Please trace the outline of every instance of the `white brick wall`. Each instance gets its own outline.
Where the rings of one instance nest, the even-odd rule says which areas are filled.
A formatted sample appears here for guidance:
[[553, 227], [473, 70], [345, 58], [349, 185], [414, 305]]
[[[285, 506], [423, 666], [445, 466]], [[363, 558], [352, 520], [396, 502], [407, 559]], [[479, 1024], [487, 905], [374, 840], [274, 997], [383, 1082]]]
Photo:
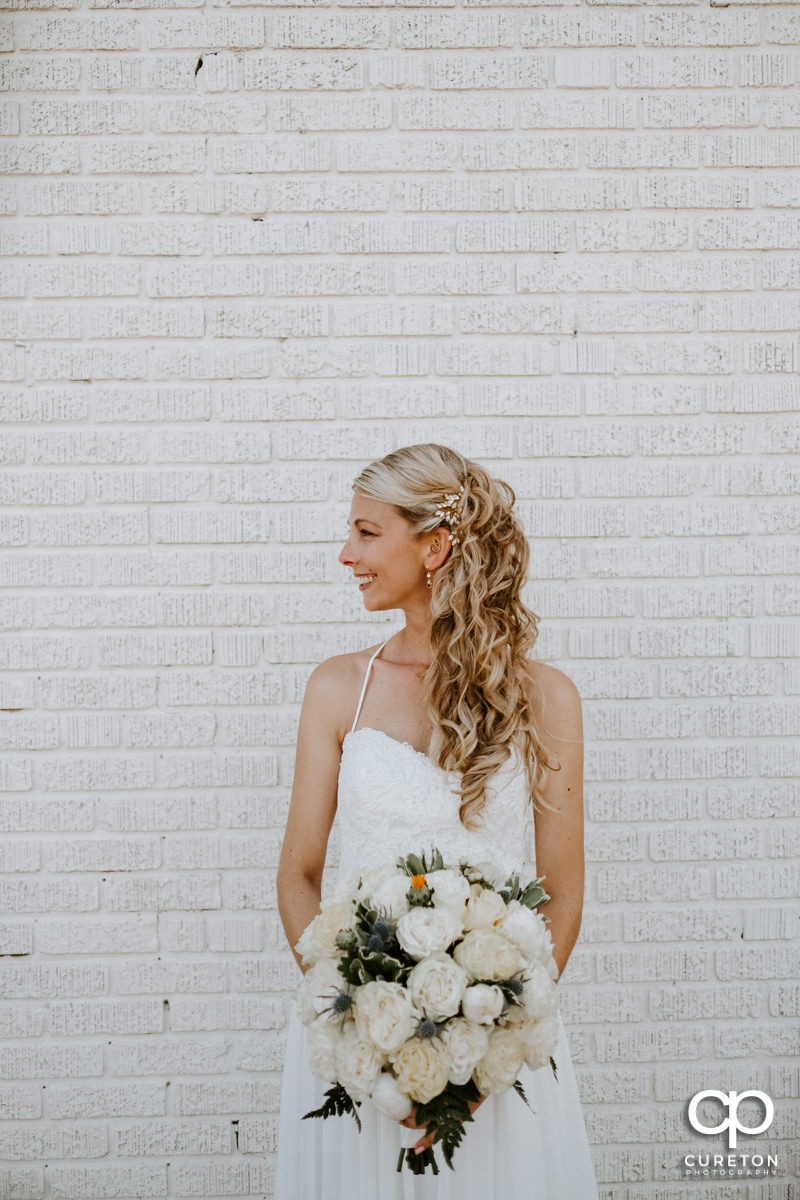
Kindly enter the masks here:
[[[376, 642], [399, 623], [365, 616], [337, 557], [355, 470], [400, 444], [439, 439], [479, 459], [513, 484], [534, 550], [529, 602], [543, 616], [540, 653], [570, 673], [584, 697], [589, 858], [585, 923], [562, 992], [603, 1200], [797, 1200], [800, 998], [798, 949], [800, 706], [800, 386], [800, 22], [794, 5], [433, 4], [288, 6], [187, 0], [0, 0], [0, 501], [0, 872], [0, 1200], [271, 1197], [284, 1026], [296, 974], [275, 909], [275, 870], [291, 783], [295, 727], [305, 680], [320, 658]], [[688, 1099], [708, 1087], [765, 1089], [776, 1101], [776, 1123], [756, 1144], [781, 1156], [779, 1179], [682, 1180], [681, 1155], [725, 1146], [688, 1128]]]

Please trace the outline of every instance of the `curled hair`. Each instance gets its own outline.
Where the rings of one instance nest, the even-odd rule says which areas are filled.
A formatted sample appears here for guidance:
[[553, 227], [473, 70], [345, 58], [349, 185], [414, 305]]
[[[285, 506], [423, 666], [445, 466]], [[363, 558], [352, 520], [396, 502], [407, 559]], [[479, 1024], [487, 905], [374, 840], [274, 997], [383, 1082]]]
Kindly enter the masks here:
[[[464, 825], [471, 828], [485, 805], [487, 781], [518, 745], [526, 768], [529, 790], [534, 807], [547, 807], [542, 790], [548, 771], [556, 768], [537, 730], [531, 699], [527, 658], [537, 639], [539, 618], [520, 599], [531, 557], [528, 542], [513, 510], [516, 497], [511, 487], [453, 449], [428, 442], [401, 448], [366, 467], [355, 479], [352, 490], [393, 505], [409, 524], [412, 538], [421, 538], [441, 527], [459, 538], [432, 581], [429, 639], [434, 656], [422, 682], [421, 705], [434, 726], [434, 744], [439, 767], [462, 774], [460, 817]], [[445, 494], [460, 491], [461, 522], [449, 531], [437, 511]]]

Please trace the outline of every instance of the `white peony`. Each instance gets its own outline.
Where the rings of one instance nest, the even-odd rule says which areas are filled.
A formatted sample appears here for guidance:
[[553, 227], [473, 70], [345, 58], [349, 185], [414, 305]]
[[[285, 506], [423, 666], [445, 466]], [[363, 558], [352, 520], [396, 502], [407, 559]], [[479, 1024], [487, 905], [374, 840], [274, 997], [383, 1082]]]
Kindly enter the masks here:
[[466, 972], [445, 953], [437, 953], [418, 962], [408, 976], [406, 985], [415, 1007], [434, 1020], [442, 1020], [457, 1013], [469, 980]]
[[461, 922], [450, 909], [416, 906], [398, 920], [396, 931], [398, 940], [403, 949], [414, 959], [418, 960], [434, 953], [445, 951], [462, 932]]
[[336, 1049], [336, 1078], [354, 1100], [363, 1100], [369, 1097], [377, 1081], [379, 1073], [386, 1062], [386, 1057], [370, 1040], [360, 1037], [355, 1026], [351, 1022], [342, 1031]]
[[489, 1035], [487, 1050], [476, 1066], [472, 1076], [480, 1092], [485, 1095], [501, 1093], [509, 1089], [516, 1079], [525, 1060], [525, 1053], [521, 1039], [515, 1028], [503, 1028], [492, 1031]]
[[470, 889], [468, 880], [458, 871], [450, 869], [443, 869], [436, 871], [428, 872], [425, 877], [428, 885], [433, 891], [433, 903], [435, 907], [449, 907], [460, 920], [463, 916], [464, 907], [469, 897]]
[[441, 1037], [450, 1065], [449, 1082], [462, 1085], [468, 1082], [478, 1061], [482, 1058], [488, 1047], [488, 1032], [483, 1026], [463, 1017], [457, 1017], [447, 1024]]
[[458, 862], [466, 867], [465, 874], [470, 883], [477, 883], [483, 879], [497, 890], [503, 888], [507, 879], [507, 873], [492, 862], [484, 861], [473, 864], [468, 863], [465, 859], [461, 858]]
[[470, 889], [470, 894], [463, 918], [465, 930], [480, 928], [493, 928], [505, 918], [507, 906], [502, 897], [495, 891], [473, 884]]
[[525, 981], [521, 999], [528, 1017], [532, 1019], [539, 1020], [554, 1015], [557, 1010], [557, 988], [546, 966], [538, 964], [530, 971], [530, 978]]
[[341, 901], [333, 901], [328, 903], [306, 928], [295, 946], [305, 965], [312, 965], [322, 958], [337, 956], [339, 952], [336, 943], [336, 935], [351, 925], [353, 914], [352, 904]]
[[336, 1051], [342, 1032], [340, 1024], [328, 1020], [322, 1015], [311, 1022], [306, 1031], [308, 1063], [313, 1076], [327, 1082], [333, 1082], [337, 1077]]
[[524, 1010], [513, 1008], [509, 1013], [509, 1021], [508, 1028], [512, 1028], [520, 1040], [524, 1052], [526, 1065], [532, 1070], [547, 1065], [557, 1046], [559, 1033], [557, 1016], [548, 1017], [544, 1020], [532, 1021], [524, 1018]]
[[539, 963], [546, 964], [551, 954], [552, 944], [550, 933], [544, 918], [518, 901], [509, 901], [504, 919], [498, 929], [518, 946], [530, 963]]
[[455, 948], [453, 957], [474, 979], [491, 980], [505, 980], [521, 970], [525, 963], [519, 948], [499, 931], [484, 929], [471, 930]]
[[400, 1089], [392, 1072], [384, 1071], [379, 1075], [371, 1095], [371, 1099], [376, 1108], [385, 1116], [397, 1121], [402, 1121], [411, 1113], [413, 1106], [411, 1098]]
[[504, 996], [502, 990], [495, 985], [480, 983], [470, 985], [465, 991], [462, 1001], [462, 1014], [470, 1021], [483, 1025], [492, 1024], [501, 1014], [504, 1004]]
[[434, 1044], [432, 1040], [415, 1037], [407, 1041], [391, 1058], [398, 1086], [401, 1091], [419, 1103], [425, 1104], [441, 1093], [448, 1084], [450, 1067], [446, 1054]]
[[298, 986], [296, 1004], [298, 1018], [305, 1025], [309, 1025], [320, 1014], [330, 1009], [337, 993], [350, 990], [335, 961], [328, 959], [321, 959], [304, 974]]
[[382, 980], [368, 982], [357, 989], [355, 1009], [355, 1024], [360, 1037], [372, 1041], [383, 1053], [389, 1053], [399, 1048], [413, 1033], [416, 1021], [409, 992], [400, 984]]

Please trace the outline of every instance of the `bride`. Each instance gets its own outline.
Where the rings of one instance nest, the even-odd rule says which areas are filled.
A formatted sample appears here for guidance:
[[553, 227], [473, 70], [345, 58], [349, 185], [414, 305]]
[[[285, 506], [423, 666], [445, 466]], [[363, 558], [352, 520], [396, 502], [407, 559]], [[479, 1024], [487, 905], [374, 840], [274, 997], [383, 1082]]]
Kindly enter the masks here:
[[[421, 444], [402, 448], [369, 465], [354, 481], [348, 537], [338, 560], [354, 574], [368, 612], [403, 610], [406, 625], [376, 648], [332, 657], [318, 665], [309, 678], [300, 715], [292, 795], [277, 877], [279, 910], [287, 938], [302, 971], [295, 943], [319, 910], [323, 872], [334, 816], [339, 825], [339, 884], [361, 869], [436, 845], [447, 859], [490, 860], [527, 878], [543, 875], [554, 954], [560, 978], [580, 931], [584, 884], [581, 701], [572, 680], [556, 669], [528, 658], [538, 634], [538, 619], [521, 601], [531, 552], [514, 511], [514, 490], [445, 445]], [[519, 1073], [533, 1114], [512, 1090], [478, 1100], [452, 1166], [433, 1176], [395, 1170], [401, 1146], [422, 1150], [434, 1140], [410, 1115], [402, 1124], [380, 1114], [368, 1101], [360, 1106], [361, 1133], [351, 1118], [301, 1120], [304, 1114], [322, 1103], [326, 1085], [313, 1076], [306, 1062], [305, 1029], [291, 1013], [281, 1096], [275, 1200], [492, 1200], [509, 1189], [544, 1200], [596, 1200], [597, 1190], [569, 1049], [560, 1016], [555, 1075], [549, 1067]], [[534, 841], [535, 869], [524, 848]]]

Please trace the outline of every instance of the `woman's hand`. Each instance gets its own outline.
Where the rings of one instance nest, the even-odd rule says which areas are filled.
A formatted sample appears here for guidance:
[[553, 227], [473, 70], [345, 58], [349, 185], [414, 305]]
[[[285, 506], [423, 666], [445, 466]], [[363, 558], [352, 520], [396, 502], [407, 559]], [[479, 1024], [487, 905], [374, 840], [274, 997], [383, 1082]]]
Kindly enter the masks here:
[[[415, 1153], [419, 1153], [430, 1147], [433, 1143], [435, 1134], [429, 1134], [418, 1141], [413, 1148]], [[416, 1129], [425, 1129], [425, 1126], [420, 1126], [416, 1124], [416, 1106], [414, 1106], [410, 1115], [399, 1123], [407, 1128]], [[487, 1097], [482, 1095], [478, 1101], [468, 1101], [468, 1105], [472, 1115]]]

